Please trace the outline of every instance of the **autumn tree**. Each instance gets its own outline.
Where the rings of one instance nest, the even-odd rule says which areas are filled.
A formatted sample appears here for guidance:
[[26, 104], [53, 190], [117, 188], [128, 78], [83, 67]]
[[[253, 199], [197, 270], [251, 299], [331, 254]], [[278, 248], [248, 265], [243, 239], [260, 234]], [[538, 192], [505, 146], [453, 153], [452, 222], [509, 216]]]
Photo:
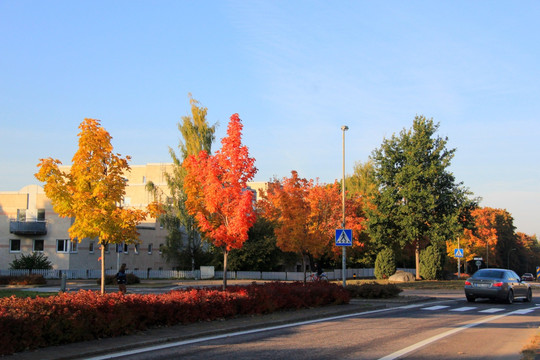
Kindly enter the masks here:
[[153, 204], [146, 210], [125, 208], [121, 205], [125, 194], [126, 183], [123, 174], [131, 169], [128, 164], [129, 156], [123, 158], [120, 154], [114, 153], [110, 134], [100, 125], [100, 121], [86, 118], [79, 126], [79, 147], [72, 159], [72, 165], [67, 173], [59, 169], [60, 161], [52, 158], [41, 159], [37, 166], [39, 170], [35, 175], [38, 180], [45, 182], [44, 189], [53, 206], [54, 211], [61, 217], [73, 217], [73, 223], [69, 229], [69, 234], [72, 241], [80, 241], [85, 238], [97, 238], [101, 246], [101, 292], [104, 293], [105, 277], [105, 244], [133, 243], [137, 241], [139, 235], [135, 227], [149, 215], [156, 214], [160, 208]]
[[194, 218], [188, 212], [185, 205], [186, 195], [183, 187], [186, 170], [182, 166], [185, 159], [190, 155], [197, 155], [202, 149], [211, 155], [211, 147], [215, 137], [216, 124], [210, 126], [206, 120], [207, 108], [202, 106], [198, 101], [192, 98], [190, 93], [191, 115], [181, 117], [182, 122], [177, 125], [182, 137], [178, 146], [179, 152], [178, 156], [174, 149], [169, 148], [169, 153], [173, 161], [172, 173], [164, 173], [170, 194], [165, 204], [165, 213], [161, 216], [160, 220], [168, 232], [165, 244], [162, 249], [163, 254], [168, 262], [174, 262], [183, 268], [190, 268], [194, 271], [197, 263], [202, 260], [203, 256], [201, 237], [197, 229]]
[[[297, 171], [291, 171], [291, 177], [270, 182], [267, 191], [262, 193], [262, 199], [257, 203], [263, 215], [275, 223], [275, 233], [278, 247], [283, 251], [297, 253], [302, 260], [302, 264], [305, 280], [307, 267], [306, 259], [314, 257], [320, 257], [327, 253], [332, 257], [339, 256], [338, 250], [334, 244], [335, 229], [341, 228], [342, 216], [342, 203], [339, 184], [322, 185], [298, 176]], [[362, 229], [363, 218], [361, 214], [361, 205], [358, 198], [353, 199], [347, 199], [348, 204], [346, 218], [347, 226], [353, 229], [353, 247], [361, 247], [358, 234]]]
[[223, 250], [224, 262], [223, 290], [227, 285], [227, 257], [230, 249], [241, 248], [248, 237], [248, 230], [255, 222], [256, 216], [252, 201], [254, 195], [247, 187], [247, 182], [253, 178], [257, 170], [254, 165], [255, 159], [249, 156], [248, 148], [241, 143], [241, 132], [243, 127], [238, 114], [233, 114], [228, 125], [227, 136], [221, 140], [222, 148], [213, 155], [204, 150], [200, 151], [198, 155], [189, 155], [183, 163], [186, 174], [184, 178], [184, 189], [186, 196], [185, 206], [188, 212], [195, 218], [199, 229], [209, 241]]
[[292, 252], [298, 254], [302, 261], [302, 268], [304, 272], [304, 280], [306, 277], [306, 257], [310, 255], [316, 256], [322, 254], [325, 246], [325, 242], [321, 242], [310, 234], [308, 220], [310, 216], [310, 208], [308, 198], [309, 193], [314, 185], [313, 180], [309, 180], [299, 177], [297, 171], [291, 171], [291, 178], [284, 178], [281, 180], [275, 179], [268, 184], [267, 190], [261, 193], [261, 199], [258, 203], [261, 212], [267, 219], [271, 219], [275, 224], [275, 233], [278, 247], [283, 251], [288, 252]]
[[457, 183], [452, 173], [448, 169], [456, 149], [446, 149], [447, 139], [435, 135], [440, 125], [422, 116], [416, 116], [410, 130], [403, 129], [398, 136], [394, 135], [389, 139], [384, 139], [381, 147], [373, 151], [371, 156], [375, 169], [375, 175], [378, 185], [378, 190], [373, 199], [374, 208], [367, 208], [368, 214], [370, 235], [379, 243], [393, 248], [397, 251], [408, 245], [415, 246], [416, 277], [420, 277], [419, 260], [420, 247], [430, 244], [435, 245], [444, 250], [445, 240], [455, 238], [460, 229], [459, 216], [460, 210], [467, 201], [468, 192]]
[[[325, 252], [329, 257], [335, 261], [342, 255], [342, 249], [335, 245], [335, 229], [342, 228], [343, 214], [342, 208], [343, 204], [341, 186], [337, 181], [332, 184], [315, 184], [308, 194], [308, 200], [310, 208], [310, 214], [308, 220], [308, 228], [311, 235], [316, 241], [321, 242], [325, 244]], [[362, 196], [358, 194], [349, 194], [347, 191], [345, 202], [345, 216], [346, 228], [353, 230], [353, 244], [348, 253], [349, 258], [353, 257], [363, 250], [365, 245], [363, 233], [366, 231]]]

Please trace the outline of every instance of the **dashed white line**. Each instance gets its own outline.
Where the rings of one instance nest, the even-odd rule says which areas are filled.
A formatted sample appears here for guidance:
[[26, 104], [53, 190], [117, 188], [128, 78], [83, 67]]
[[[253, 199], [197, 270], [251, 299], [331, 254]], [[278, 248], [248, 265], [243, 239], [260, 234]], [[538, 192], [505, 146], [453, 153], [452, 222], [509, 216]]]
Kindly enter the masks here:
[[494, 313], [506, 310], [502, 308], [490, 308], [488, 309], [487, 309], [479, 311], [481, 313]]
[[458, 312], [463, 312], [473, 310], [478, 308], [476, 307], [462, 307], [458, 308], [452, 309], [449, 311]]
[[445, 309], [445, 308], [449, 308], [451, 306], [438, 305], [437, 306], [433, 306], [420, 309], [423, 310], [427, 310], [431, 311]]

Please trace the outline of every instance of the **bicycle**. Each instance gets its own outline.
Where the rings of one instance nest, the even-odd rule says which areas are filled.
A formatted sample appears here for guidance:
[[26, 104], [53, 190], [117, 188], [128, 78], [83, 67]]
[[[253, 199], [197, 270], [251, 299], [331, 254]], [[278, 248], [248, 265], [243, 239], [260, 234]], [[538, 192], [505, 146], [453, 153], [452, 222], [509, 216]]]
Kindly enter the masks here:
[[323, 272], [319, 277], [317, 274], [318, 273], [311, 273], [309, 277], [308, 276], [307, 281], [313, 282], [320, 281], [328, 281], [328, 279], [326, 273]]

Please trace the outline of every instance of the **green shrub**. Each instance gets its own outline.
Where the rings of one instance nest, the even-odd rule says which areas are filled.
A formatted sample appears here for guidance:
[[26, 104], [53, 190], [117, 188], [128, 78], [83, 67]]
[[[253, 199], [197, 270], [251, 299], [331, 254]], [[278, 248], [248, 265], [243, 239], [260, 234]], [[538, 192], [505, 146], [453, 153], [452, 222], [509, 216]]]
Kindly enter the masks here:
[[428, 247], [420, 253], [420, 275], [423, 279], [428, 280], [432, 280], [439, 279], [442, 274], [442, 255], [438, 248], [432, 245]]
[[33, 269], [53, 269], [52, 263], [48, 259], [43, 253], [34, 252], [29, 255], [22, 254], [20, 258], [15, 258], [10, 265], [10, 269], [29, 269], [31, 273]]
[[351, 298], [364, 298], [368, 299], [385, 298], [389, 298], [396, 297], [402, 290], [394, 284], [381, 284], [374, 282], [370, 283], [366, 283], [359, 285], [347, 285], [346, 288], [349, 291]]
[[[126, 274], [127, 280], [127, 285], [138, 284], [140, 283], [140, 278], [137, 276], [133, 274], [129, 273]], [[105, 285], [117, 285], [116, 276], [114, 275], [107, 275], [105, 278]], [[101, 279], [97, 279], [97, 284], [100, 285], [101, 283]]]
[[379, 252], [376, 258], [374, 272], [377, 279], [386, 279], [395, 273], [396, 269], [395, 256], [392, 250], [388, 248], [386, 248]]

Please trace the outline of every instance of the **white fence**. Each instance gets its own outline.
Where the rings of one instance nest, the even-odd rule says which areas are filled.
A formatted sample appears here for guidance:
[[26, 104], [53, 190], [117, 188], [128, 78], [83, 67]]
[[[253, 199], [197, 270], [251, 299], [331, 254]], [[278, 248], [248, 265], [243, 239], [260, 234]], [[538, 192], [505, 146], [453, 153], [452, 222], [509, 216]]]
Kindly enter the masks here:
[[[303, 281], [304, 277], [304, 272], [271, 272], [249, 271], [227, 271], [227, 279], [258, 280], [295, 281]], [[128, 270], [127, 273], [131, 273], [142, 279], [201, 279], [201, 274], [200, 270], [192, 271], [168, 270]], [[33, 270], [32, 274], [41, 274], [47, 279], [59, 279], [65, 274], [67, 279], [97, 279], [101, 277], [101, 270]], [[347, 269], [347, 279], [360, 278], [374, 278], [374, 268], [359, 268], [357, 269]], [[13, 270], [0, 270], [0, 276], [18, 276], [31, 274], [29, 270]], [[337, 280], [342, 279], [342, 269], [335, 269], [326, 271], [327, 276], [329, 280]], [[223, 271], [215, 271], [215, 279], [223, 279]], [[106, 271], [106, 275], [116, 275], [116, 270], [110, 269]], [[410, 269], [400, 268], [399, 270], [410, 272], [416, 274], [415, 269]]]

